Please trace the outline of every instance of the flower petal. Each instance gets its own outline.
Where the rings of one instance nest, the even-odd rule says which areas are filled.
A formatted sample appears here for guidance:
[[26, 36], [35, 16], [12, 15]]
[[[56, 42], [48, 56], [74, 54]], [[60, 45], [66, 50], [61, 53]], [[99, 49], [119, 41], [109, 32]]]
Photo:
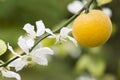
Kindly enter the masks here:
[[34, 26], [28, 23], [26, 24], [25, 25], [23, 28], [27, 33], [34, 37], [35, 35]]
[[14, 55], [19, 56], [20, 56], [18, 53], [14, 52], [13, 48], [11, 48], [13, 47], [9, 45], [9, 42], [8, 44], [8, 48]]
[[29, 37], [25, 36], [27, 37], [20, 36], [18, 40], [18, 44], [20, 47], [24, 52], [29, 53], [29, 49], [31, 49], [31, 46], [32, 48], [34, 44], [34, 40]]
[[83, 3], [78, 0], [75, 0], [67, 6], [68, 11], [74, 14], [76, 14], [82, 9], [83, 5]]
[[60, 36], [64, 38], [66, 38], [69, 32], [73, 30], [66, 27], [63, 27], [60, 32]]
[[20, 47], [24, 52], [29, 53], [29, 48], [26, 43], [26, 40], [22, 37], [24, 36], [20, 36], [18, 40], [18, 44]]
[[39, 55], [41, 56], [35, 56], [32, 58], [33, 62], [35, 62], [40, 65], [44, 65], [44, 66], [48, 65], [48, 61], [46, 57], [43, 55]]
[[34, 42], [35, 42], [33, 39], [29, 38], [27, 38], [26, 43], [30, 50], [32, 46], [33, 47], [34, 46]]
[[45, 26], [43, 22], [42, 21], [42, 20], [36, 22], [37, 31], [36, 36], [40, 36], [44, 34], [45, 32]]
[[21, 78], [19, 74], [12, 71], [4, 70], [1, 71], [3, 76], [10, 78], [16, 78], [17, 80], [21, 80]]
[[70, 40], [76, 45], [74, 46], [78, 46], [77, 41], [73, 38], [69, 36], [67, 36], [69, 40]]
[[19, 58], [15, 60], [8, 65], [10, 67], [15, 67], [16, 72], [17, 71], [20, 71], [22, 69], [24, 69], [22, 68], [28, 64], [28, 62], [27, 61], [21, 58]]
[[102, 8], [102, 11], [110, 17], [112, 16], [112, 13], [111, 9], [107, 8]]
[[46, 32], [53, 36], [55, 36], [55, 34], [53, 34], [53, 32], [48, 28], [44, 29], [46, 30]]
[[47, 47], [42, 47], [44, 48], [39, 48], [35, 50], [34, 49], [34, 53], [33, 51], [31, 52], [35, 55], [39, 55], [40, 57], [41, 54], [45, 54], [43, 55], [48, 54], [53, 55], [54, 54], [53, 50]]
[[34, 55], [32, 57], [33, 61], [37, 63], [38, 64], [43, 65], [47, 65], [48, 63], [46, 56], [46, 54], [50, 54], [50, 55], [54, 54], [53, 51], [52, 49], [51, 51], [51, 49], [47, 47], [42, 47], [44, 48], [40, 48], [33, 51], [35, 52], [32, 51], [32, 55]]

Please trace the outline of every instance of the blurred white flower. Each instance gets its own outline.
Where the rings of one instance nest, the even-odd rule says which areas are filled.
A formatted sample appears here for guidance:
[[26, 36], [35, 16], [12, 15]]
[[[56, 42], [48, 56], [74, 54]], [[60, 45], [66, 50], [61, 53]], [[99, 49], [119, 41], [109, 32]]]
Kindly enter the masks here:
[[102, 8], [102, 11], [108, 15], [110, 17], [112, 17], [112, 12], [110, 8]]
[[28, 46], [26, 42], [27, 41], [26, 38], [22, 37], [20, 37], [18, 43], [18, 44], [21, 48], [26, 54], [21, 56], [22, 55], [17, 54], [19, 53], [14, 52], [13, 48], [8, 44], [8, 49], [14, 54], [19, 57], [19, 58], [15, 60], [8, 65], [10, 67], [15, 67], [16, 71], [19, 71], [20, 70], [25, 66], [32, 62], [34, 62], [40, 65], [47, 65], [48, 63], [46, 56], [48, 54], [53, 55], [53, 50], [49, 49], [51, 48], [46, 47], [42, 47], [40, 44], [35, 47], [31, 52], [29, 50], [33, 45], [32, 41], [30, 41], [31, 43], [29, 44], [32, 44]]
[[16, 78], [16, 80], [21, 80], [21, 78], [19, 74], [12, 71], [10, 71], [3, 67], [1, 67], [0, 70], [2, 74], [2, 76], [9, 78]]
[[77, 41], [72, 37], [68, 35], [68, 34], [73, 30], [66, 27], [64, 27], [59, 31], [61, 32], [57, 35], [53, 34], [55, 35], [49, 36], [49, 38], [56, 38], [56, 43], [58, 43], [62, 41], [67, 41], [67, 39], [68, 39], [74, 43], [76, 47], [77, 45]]
[[74, 0], [72, 3], [68, 4], [67, 8], [69, 12], [74, 13], [72, 14], [76, 14], [83, 8], [84, 4], [86, 4], [87, 1], [85, 0], [81, 1], [77, 0]]
[[84, 75], [79, 77], [75, 80], [97, 80], [93, 77], [91, 77], [87, 75]]
[[40, 21], [36, 21], [36, 28], [37, 30], [35, 32], [34, 26], [29, 23], [25, 24], [23, 28], [28, 34], [30, 37], [35, 38], [36, 38], [36, 35], [37, 37], [42, 35], [46, 32], [50, 34], [51, 34], [52, 31], [48, 28], [45, 28], [45, 26], [43, 22], [42, 21], [41, 19]]

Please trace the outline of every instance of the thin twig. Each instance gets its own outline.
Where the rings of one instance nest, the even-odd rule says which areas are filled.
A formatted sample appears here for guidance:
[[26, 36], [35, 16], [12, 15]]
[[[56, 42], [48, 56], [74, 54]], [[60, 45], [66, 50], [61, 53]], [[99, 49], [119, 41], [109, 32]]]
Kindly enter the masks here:
[[96, 1], [97, 0], [91, 0], [88, 5], [85, 6], [85, 13], [88, 13], [89, 11], [89, 9], [92, 3]]

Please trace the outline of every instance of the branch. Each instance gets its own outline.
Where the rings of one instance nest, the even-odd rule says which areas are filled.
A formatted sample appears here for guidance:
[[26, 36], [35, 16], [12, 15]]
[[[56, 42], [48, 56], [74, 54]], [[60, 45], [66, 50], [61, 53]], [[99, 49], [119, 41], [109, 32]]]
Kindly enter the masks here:
[[[60, 31], [60, 29], [66, 26], [72, 22], [78, 15], [82, 13], [82, 11], [86, 10], [85, 11], [85, 12], [90, 10], [89, 9], [90, 5], [96, 0], [92, 0], [85, 5], [84, 6], [79, 12], [80, 13], [78, 13], [74, 15], [69, 19], [61, 26], [55, 30], [53, 30], [53, 33], [55, 33], [59, 31]], [[33, 50], [38, 43], [50, 35], [50, 34], [47, 33], [39, 37], [38, 38], [35, 43], [35, 44], [30, 50], [30, 52]], [[0, 66], [1, 67], [5, 67], [6, 66], [15, 60], [19, 58], [18, 56], [17, 56], [13, 58], [1, 65]], [[21, 56], [26, 54], [24, 53], [22, 53]]]

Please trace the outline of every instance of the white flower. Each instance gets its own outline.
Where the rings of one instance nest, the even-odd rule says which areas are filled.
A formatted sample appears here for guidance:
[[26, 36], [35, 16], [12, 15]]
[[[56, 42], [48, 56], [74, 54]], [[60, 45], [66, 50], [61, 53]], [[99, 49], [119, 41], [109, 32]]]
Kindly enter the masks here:
[[87, 75], [84, 75], [79, 77], [75, 80], [96, 80], [96, 79]]
[[21, 78], [19, 74], [12, 71], [10, 71], [3, 67], [1, 67], [0, 70], [3, 76], [9, 78], [16, 78], [16, 80], [21, 80]]
[[42, 47], [40, 44], [35, 47], [31, 52], [29, 50], [31, 47], [27, 45], [26, 44], [26, 40], [25, 42], [26, 38], [22, 37], [21, 36], [18, 42], [18, 45], [22, 48], [20, 49], [24, 49], [23, 50], [26, 54], [22, 56], [17, 53], [13, 51], [12, 47], [8, 44], [8, 48], [11, 52], [17, 56], [19, 56], [19, 58], [10, 63], [8, 66], [13, 67], [15, 67], [16, 71], [19, 71], [20, 70], [25, 66], [32, 62], [34, 62], [40, 65], [47, 65], [48, 63], [46, 56], [48, 54], [53, 55], [53, 50], [49, 49], [51, 48], [46, 47]]
[[71, 32], [73, 30], [66, 27], [64, 27], [60, 30], [60, 34], [58, 35], [53, 35], [48, 38], [56, 38], [56, 43], [63, 41], [66, 41], [68, 39], [71, 41], [77, 46], [77, 41], [75, 39], [68, 35], [70, 31]]
[[49, 31], [51, 32], [51, 30], [47, 28], [45, 28], [45, 26], [43, 22], [42, 21], [41, 19], [40, 21], [36, 21], [36, 27], [37, 31], [35, 31], [34, 26], [29, 23], [25, 24], [23, 28], [28, 34], [30, 36], [33, 38], [36, 38], [36, 35], [37, 37], [42, 35], [46, 32], [50, 34]]
[[102, 8], [102, 11], [105, 13], [110, 17], [112, 16], [112, 12], [110, 8]]
[[69, 12], [70, 12], [74, 14], [77, 14], [83, 7], [85, 3], [86, 5], [86, 0], [83, 0], [82, 2], [78, 0], [74, 0], [72, 3], [68, 4], [67, 8]]

